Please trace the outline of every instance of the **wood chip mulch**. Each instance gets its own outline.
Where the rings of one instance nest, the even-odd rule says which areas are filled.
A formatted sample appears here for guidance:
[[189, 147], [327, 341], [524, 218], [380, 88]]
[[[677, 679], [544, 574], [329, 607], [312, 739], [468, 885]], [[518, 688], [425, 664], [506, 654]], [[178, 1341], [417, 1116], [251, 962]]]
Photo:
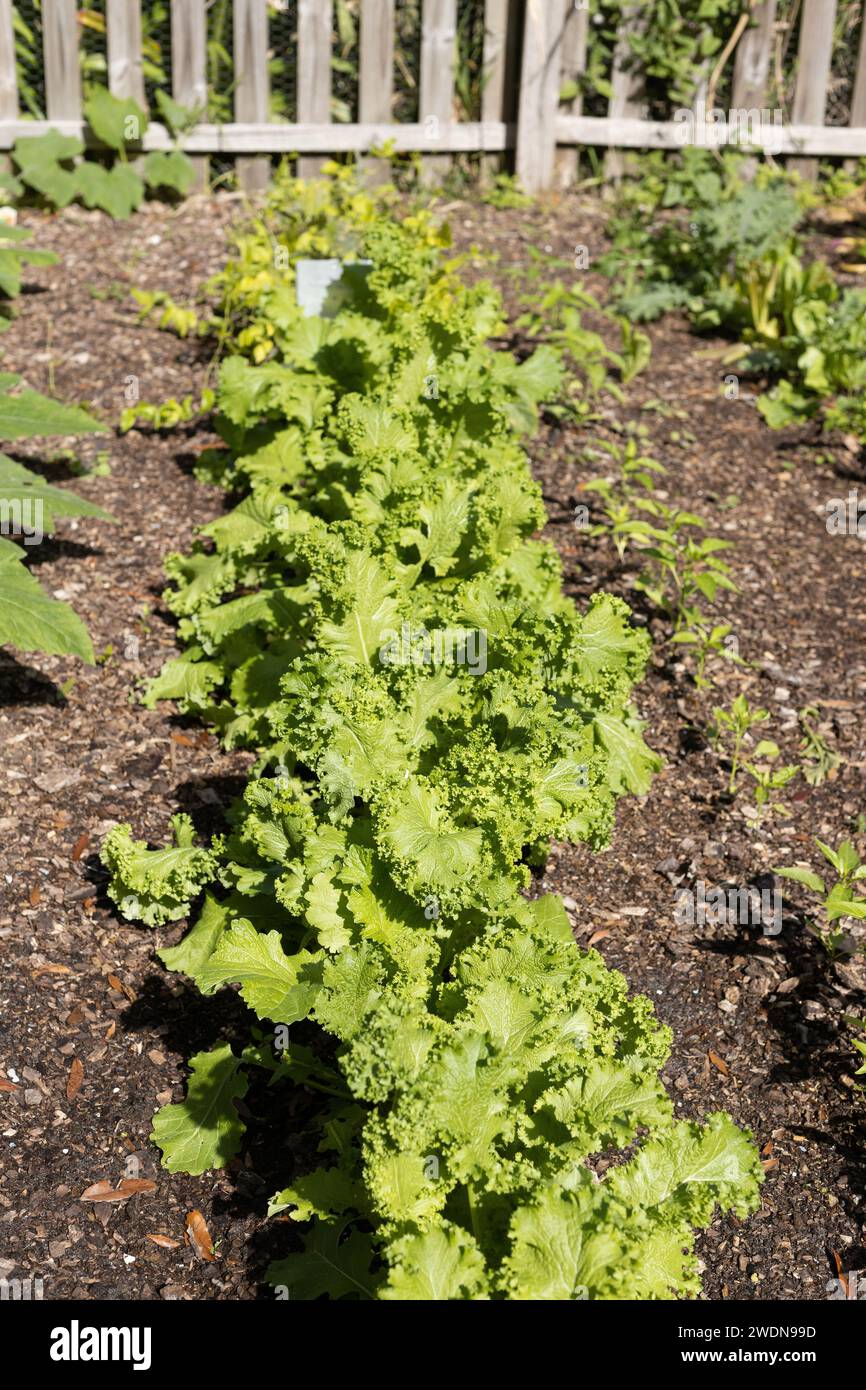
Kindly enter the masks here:
[[[737, 924], [678, 926], [673, 913], [682, 886], [761, 883], [773, 865], [815, 860], [813, 835], [837, 843], [866, 811], [866, 631], [864, 542], [826, 532], [824, 504], [865, 483], [863, 460], [841, 446], [830, 451], [809, 429], [772, 434], [754, 410], [755, 384], [742, 381], [736, 401], [720, 394], [720, 368], [681, 321], [652, 326], [653, 360], [620, 405], [580, 428], [548, 421], [530, 446], [569, 591], [579, 604], [600, 587], [623, 594], [655, 629], [613, 548], [574, 529], [582, 483], [606, 470], [583, 455], [597, 430], [611, 439], [627, 419], [647, 426], [646, 448], [668, 468], [668, 497], [708, 518], [713, 533], [731, 539], [739, 592], [718, 604], [719, 619], [731, 623], [747, 667], [724, 666], [710, 695], [697, 693], [686, 669], [660, 644], [636, 700], [650, 742], [666, 759], [649, 797], [621, 800], [612, 847], [602, 854], [556, 845], [536, 888], [563, 893], [580, 943], [593, 943], [636, 991], [648, 993], [675, 1038], [665, 1076], [678, 1113], [688, 1118], [722, 1108], [753, 1131], [768, 1169], [761, 1211], [748, 1222], [720, 1218], [698, 1242], [710, 1299], [827, 1299], [839, 1271], [866, 1270], [866, 1104], [851, 1080], [857, 1063], [843, 1015], [866, 1015], [866, 969], [861, 961], [832, 963], [805, 925], [806, 898], [787, 884], [783, 930], [777, 937]], [[24, 445], [11, 452], [113, 512], [117, 524], [67, 520], [30, 558], [45, 587], [72, 602], [91, 630], [99, 664], [0, 653], [0, 740], [5, 774], [0, 833], [0, 1277], [42, 1277], [48, 1299], [247, 1299], [272, 1296], [261, 1283], [267, 1261], [290, 1248], [286, 1224], [263, 1222], [267, 1200], [298, 1158], [302, 1095], [257, 1133], [250, 1156], [223, 1174], [192, 1178], [161, 1171], [148, 1137], [154, 1108], [183, 1094], [186, 1058], [220, 1038], [244, 1038], [244, 1010], [230, 991], [205, 1000], [161, 969], [154, 950], [177, 936], [123, 924], [105, 897], [97, 854], [102, 835], [118, 819], [155, 844], [165, 842], [171, 813], [187, 809], [205, 834], [220, 825], [222, 810], [243, 785], [251, 754], [223, 752], [213, 737], [165, 708], [144, 710], [134, 692], [176, 649], [172, 624], [161, 607], [162, 567], [222, 505], [221, 493], [194, 480], [190, 464], [210, 436], [185, 430]], [[130, 374], [147, 401], [199, 392], [208, 364], [202, 345], [139, 324], [130, 288], [166, 289], [182, 302], [222, 264], [236, 202], [194, 198], [179, 210], [151, 206], [123, 224], [74, 208], [54, 217], [26, 214], [36, 244], [59, 253], [59, 265], [35, 269], [16, 323], [3, 339], [4, 369], [22, 371], [28, 385], [117, 421]], [[798, 709], [816, 703], [844, 766], [819, 788], [798, 779], [783, 797], [789, 812], [754, 823], [722, 795], [726, 777], [704, 735], [713, 703], [727, 704], [740, 691], [772, 712], [767, 732], [797, 762]], [[499, 258], [486, 269], [516, 308], [509, 267], [522, 265], [527, 242], [554, 258], [587, 244], [591, 263], [604, 248], [604, 205], [571, 196], [524, 213], [453, 201], [446, 208], [458, 247], [476, 245]], [[244, 1103], [252, 1116], [266, 1108], [253, 1088]], [[74, 457], [98, 472], [76, 477]]]

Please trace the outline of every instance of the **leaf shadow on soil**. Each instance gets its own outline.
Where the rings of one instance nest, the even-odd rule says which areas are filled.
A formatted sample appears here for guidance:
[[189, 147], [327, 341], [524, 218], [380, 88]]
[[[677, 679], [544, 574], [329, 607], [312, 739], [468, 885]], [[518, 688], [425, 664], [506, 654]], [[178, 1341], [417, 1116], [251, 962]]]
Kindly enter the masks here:
[[[308, 1132], [321, 1100], [301, 1087], [281, 1082], [276, 1092], [268, 1087], [268, 1072], [252, 1065], [246, 1069], [250, 1088], [236, 1107], [246, 1127], [238, 1157], [230, 1161], [222, 1175], [219, 1189], [213, 1192], [211, 1207], [214, 1217], [226, 1219], [236, 1227], [231, 1233], [258, 1301], [273, 1301], [274, 1291], [265, 1279], [268, 1264], [302, 1248], [301, 1236], [292, 1221], [267, 1221], [267, 1209], [271, 1197], [298, 1176], [317, 1167], [316, 1138]], [[206, 997], [182, 977], [167, 974], [154, 959], [154, 973], [146, 977], [135, 1000], [124, 1013], [121, 1025], [125, 1032], [151, 1034], [158, 1026], [164, 1047], [184, 1060], [228, 1041], [237, 1056], [251, 1043], [251, 1013], [231, 986]], [[315, 1040], [316, 1031], [311, 1025], [293, 1025], [292, 1040], [307, 1044]]]
[[31, 547], [25, 552], [31, 569], [36, 570], [42, 565], [64, 559], [82, 560], [87, 558], [104, 556], [104, 552], [100, 547], [66, 537], [58, 536], [45, 536], [38, 546]]
[[866, 481], [866, 455], [853, 460], [848, 464], [837, 461], [833, 469], [833, 475], [846, 481], [861, 482]]
[[[273, 1302], [274, 1289], [264, 1280], [268, 1264], [302, 1248], [302, 1238], [294, 1221], [267, 1221], [267, 1208], [271, 1197], [295, 1178], [323, 1163], [317, 1152], [318, 1135], [311, 1135], [311, 1121], [320, 1109], [322, 1098], [302, 1087], [281, 1082], [276, 1090], [268, 1087], [269, 1074], [263, 1069], [251, 1065], [247, 1070], [249, 1090], [237, 1107], [247, 1127], [237, 1159], [231, 1161], [221, 1177], [221, 1189], [213, 1191], [211, 1211], [244, 1230], [232, 1234], [257, 1300]], [[238, 1056], [251, 1042], [255, 1018], [232, 986], [205, 997], [183, 976], [167, 972], [153, 952], [153, 972], [145, 977], [135, 999], [123, 1013], [120, 1025], [124, 1031], [152, 1036], [158, 1029], [161, 1045], [177, 1057], [178, 1071], [197, 1053], [229, 1041]], [[191, 815], [198, 834], [203, 838], [226, 829], [226, 809], [245, 787], [248, 779], [240, 775], [214, 775], [186, 780], [173, 788], [171, 803]], [[107, 893], [107, 874], [95, 853], [86, 862], [88, 879], [93, 883], [98, 906], [108, 911], [128, 930]], [[304, 1023], [291, 1026], [292, 1042], [320, 1046], [319, 1032], [314, 1025]], [[181, 940], [188, 928], [186, 921], [164, 930], [163, 937]], [[201, 727], [180, 716], [173, 723], [198, 733]], [[195, 902], [188, 921], [195, 921], [202, 903]]]
[[90, 475], [81, 463], [81, 456], [92, 449], [94, 441], [102, 443], [104, 448], [108, 449], [110, 436], [105, 435], [95, 435], [79, 440], [78, 450], [68, 451], [69, 456], [42, 451], [38, 448], [32, 452], [22, 448], [9, 447], [3, 450], [6, 456], [37, 474], [50, 484], [70, 482], [74, 485], [88, 479]]
[[[772, 1067], [765, 1078], [768, 1087], [822, 1080], [833, 1088], [840, 1103], [822, 1127], [805, 1123], [795, 1116], [790, 1117], [796, 1132], [835, 1152], [848, 1180], [838, 1201], [858, 1225], [862, 1219], [857, 1197], [866, 1189], [866, 1118], [852, 1091], [845, 1089], [856, 1067], [856, 1056], [843, 1016], [866, 1014], [866, 990], [854, 990], [841, 1002], [831, 960], [817, 941], [808, 933], [801, 915], [795, 915], [791, 905], [785, 903], [780, 949], [771, 952], [742, 927], [734, 940], [695, 940], [700, 949], [722, 955], [742, 955], [772, 961], [788, 981], [797, 978], [798, 984], [789, 992], [769, 991], [764, 1001], [767, 1022], [784, 1054]], [[809, 1018], [804, 1006], [810, 1003], [820, 1007], [823, 1014]]]
[[56, 683], [43, 673], [5, 651], [0, 651], [0, 708], [5, 707], [64, 704], [64, 696]]
[[[241, 797], [249, 781], [247, 774], [225, 774], [192, 777], [175, 787], [173, 794], [174, 802], [180, 811], [189, 815], [198, 834], [205, 838], [228, 829], [227, 812], [231, 805]], [[176, 725], [179, 732], [200, 730], [200, 726], [185, 718], [170, 721]]]

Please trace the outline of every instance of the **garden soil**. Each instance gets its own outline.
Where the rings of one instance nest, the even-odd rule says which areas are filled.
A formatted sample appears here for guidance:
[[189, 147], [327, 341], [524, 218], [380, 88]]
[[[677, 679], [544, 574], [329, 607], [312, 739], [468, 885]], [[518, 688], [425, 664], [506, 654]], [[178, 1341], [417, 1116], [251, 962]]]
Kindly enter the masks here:
[[[808, 928], [805, 897], [787, 884], [781, 933], [736, 922], [678, 922], [677, 893], [696, 884], [767, 887], [773, 866], [816, 861], [813, 836], [835, 843], [865, 825], [866, 547], [857, 537], [828, 534], [826, 504], [865, 483], [863, 460], [842, 441], [820, 442], [811, 427], [773, 434], [755, 411], [753, 382], [724, 393], [717, 347], [674, 317], [652, 327], [653, 359], [620, 404], [605, 397], [592, 422], [545, 419], [528, 449], [550, 513], [547, 534], [561, 554], [567, 591], [580, 606], [600, 587], [624, 596], [660, 641], [636, 699], [649, 742], [665, 759], [649, 797], [621, 799], [611, 848], [601, 854], [558, 844], [530, 890], [562, 893], [580, 945], [591, 945], [653, 1002], [674, 1038], [664, 1078], [682, 1118], [724, 1109], [753, 1133], [767, 1169], [760, 1212], [745, 1222], [718, 1218], [698, 1242], [706, 1297], [717, 1300], [819, 1300], [840, 1295], [839, 1273], [866, 1270], [866, 1104], [852, 1077], [857, 1065], [845, 1017], [866, 1015], [866, 968], [855, 960], [832, 961]], [[204, 834], [221, 828], [224, 808], [242, 788], [252, 755], [222, 751], [212, 735], [168, 706], [146, 711], [135, 694], [176, 650], [173, 622], [161, 603], [162, 563], [223, 507], [222, 494], [193, 477], [195, 457], [214, 437], [195, 424], [163, 435], [144, 430], [22, 445], [8, 452], [111, 511], [115, 521], [65, 520], [29, 557], [44, 587], [73, 603], [92, 633], [98, 663], [0, 653], [0, 742], [4, 770], [0, 833], [0, 1277], [42, 1279], [46, 1299], [270, 1299], [262, 1274], [269, 1260], [298, 1246], [290, 1220], [265, 1221], [268, 1196], [310, 1162], [303, 1131], [312, 1096], [286, 1091], [277, 1116], [255, 1083], [240, 1108], [250, 1127], [250, 1153], [224, 1173], [194, 1178], [161, 1170], [149, 1138], [154, 1109], [183, 1095], [187, 1058], [221, 1039], [244, 1039], [246, 1011], [231, 989], [207, 999], [162, 969], [154, 952], [183, 933], [124, 924], [107, 898], [97, 848], [118, 819], [156, 846], [168, 839], [170, 815], [187, 810]], [[226, 196], [143, 210], [124, 224], [73, 207], [54, 217], [25, 213], [37, 245], [57, 252], [59, 264], [33, 269], [17, 320], [3, 339], [4, 369], [21, 372], [29, 386], [90, 407], [112, 427], [135, 387], [146, 401], [198, 394], [207, 380], [208, 350], [197, 336], [181, 340], [140, 320], [131, 288], [164, 289], [185, 303], [223, 262], [239, 202]], [[667, 467], [660, 485], [670, 500], [707, 518], [711, 533], [730, 540], [738, 590], [717, 605], [745, 664], [714, 667], [715, 690], [697, 691], [683, 649], [671, 648], [610, 543], [577, 524], [587, 481], [606, 472], [593, 443], [620, 438], [628, 422], [646, 429], [645, 448]], [[586, 247], [591, 266], [604, 249], [606, 206], [596, 197], [574, 195], [526, 210], [440, 199], [458, 248], [479, 247], [486, 264], [468, 268], [501, 284], [513, 323], [530, 246], [545, 276], [571, 279], [575, 248]], [[707, 735], [713, 709], [741, 692], [772, 715], [766, 730], [798, 762], [799, 710], [810, 704], [843, 766], [818, 787], [798, 778], [783, 795], [786, 811], [754, 821], [746, 801], [726, 797], [726, 772]], [[139, 1191], [116, 1203], [83, 1198], [93, 1183], [139, 1179]], [[522, 355], [531, 347], [514, 328], [503, 343]], [[194, 1211], [209, 1234], [187, 1238]], [[598, 292], [605, 282], [590, 267], [584, 278]]]

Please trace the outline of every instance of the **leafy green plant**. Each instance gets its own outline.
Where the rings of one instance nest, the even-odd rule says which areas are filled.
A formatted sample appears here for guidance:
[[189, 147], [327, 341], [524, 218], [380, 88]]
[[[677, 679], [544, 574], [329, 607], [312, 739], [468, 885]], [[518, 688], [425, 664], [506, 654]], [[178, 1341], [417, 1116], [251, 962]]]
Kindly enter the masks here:
[[27, 246], [31, 233], [26, 229], [0, 223], [0, 333], [7, 328], [12, 316], [12, 301], [20, 293], [26, 265], [42, 265], [55, 264], [58, 258], [54, 253]]
[[745, 372], [771, 378], [771, 388], [758, 397], [757, 407], [773, 429], [819, 416], [827, 429], [840, 429], [866, 440], [863, 400], [866, 377], [866, 291], [853, 287], [841, 291], [829, 266], [821, 259], [806, 260], [801, 228], [812, 196], [776, 171], [761, 170], [755, 180], [744, 179], [742, 157], [729, 155], [714, 166], [706, 152], [685, 151], [680, 165], [626, 191], [613, 224], [613, 244], [600, 266], [616, 280], [615, 302], [626, 315], [640, 322], [674, 309], [683, 309], [698, 332], [720, 332], [734, 339], [734, 344], [718, 355]]
[[21, 196], [27, 188], [53, 207], [64, 207], [74, 199], [77, 187], [73, 161], [83, 153], [83, 142], [77, 137], [64, 135], [52, 129], [41, 136], [19, 137], [12, 149], [11, 155], [15, 168], [15, 178], [10, 180], [9, 191], [15, 196]]
[[621, 560], [629, 546], [637, 537], [649, 535], [650, 527], [641, 514], [658, 515], [660, 504], [652, 495], [657, 477], [666, 473], [664, 466], [650, 456], [639, 452], [638, 440], [630, 436], [623, 445], [600, 437], [586, 456], [590, 458], [599, 451], [607, 454], [617, 466], [616, 474], [582, 484], [581, 492], [598, 495], [603, 503], [604, 520], [591, 528], [590, 535], [610, 534]]
[[738, 591], [730, 575], [730, 568], [720, 557], [721, 552], [730, 548], [732, 543], [707, 535], [697, 539], [689, 533], [694, 529], [703, 529], [706, 523], [694, 513], [659, 505], [658, 524], [650, 526], [645, 534], [649, 544], [642, 545], [642, 555], [650, 561], [650, 568], [637, 579], [637, 585], [657, 608], [670, 616], [676, 634], [702, 621], [702, 612], [695, 600], [699, 595], [712, 604], [720, 590]]
[[784, 789], [801, 771], [799, 765], [775, 765], [782, 752], [773, 740], [761, 740], [755, 750], [754, 757], [756, 761], [743, 761], [743, 770], [753, 779], [753, 795], [758, 816], [769, 810], [784, 815], [787, 809], [783, 803], [775, 799], [776, 793]]
[[617, 474], [583, 484], [581, 492], [598, 495], [602, 499], [604, 520], [590, 528], [590, 535], [611, 535], [621, 560], [630, 547], [651, 563], [635, 582], [659, 611], [668, 615], [673, 625], [670, 641], [693, 648], [696, 659], [695, 681], [700, 689], [712, 685], [705, 675], [707, 659], [712, 655], [740, 662], [735, 646], [728, 642], [731, 625], [712, 623], [701, 610], [698, 595], [712, 604], [720, 589], [737, 591], [728, 567], [718, 554], [730, 544], [707, 537], [697, 541], [685, 532], [685, 527], [705, 527], [700, 517], [672, 508], [655, 495], [656, 480], [667, 471], [657, 460], [639, 451], [639, 441], [632, 435], [624, 445], [600, 439], [588, 455], [603, 450], [617, 463]]
[[739, 790], [741, 774], [745, 773], [752, 779], [754, 800], [759, 814], [767, 810], [783, 812], [785, 807], [774, 799], [775, 793], [785, 787], [801, 771], [798, 765], [775, 766], [781, 754], [778, 745], [771, 739], [762, 739], [757, 742], [750, 757], [746, 757], [746, 749], [751, 740], [752, 730], [769, 720], [769, 710], [751, 707], [745, 695], [741, 694], [734, 699], [729, 710], [719, 707], [713, 709], [714, 724], [709, 733], [715, 745], [728, 745], [730, 765], [728, 794], [732, 796]]
[[752, 730], [769, 719], [769, 711], [762, 708], [752, 708], [744, 694], [740, 694], [733, 701], [729, 711], [720, 706], [713, 709], [715, 723], [711, 731], [711, 737], [715, 743], [730, 741], [730, 769], [728, 792], [732, 795], [736, 792], [744, 740], [750, 735]]
[[848, 289], [839, 297], [835, 292], [799, 305], [792, 314], [791, 331], [788, 340], [788, 377], [758, 399], [758, 407], [767, 423], [774, 429], [820, 414], [826, 428], [849, 431], [866, 440], [866, 421], [863, 410], [863, 392], [866, 385], [866, 289]]
[[112, 883], [140, 883], [142, 892], [115, 899], [125, 916], [143, 921], [146, 925], [157, 926], [183, 918], [188, 912], [189, 901], [213, 877], [215, 862], [212, 854], [195, 846], [193, 825], [188, 815], [178, 814], [172, 818], [175, 845], [161, 851], [149, 851], [145, 841], [133, 841], [129, 825], [119, 825], [110, 832], [103, 844], [103, 860], [113, 875]]
[[714, 682], [706, 676], [706, 662], [713, 656], [740, 665], [744, 664], [735, 647], [731, 642], [732, 628], [730, 624], [714, 624], [695, 614], [689, 618], [690, 625], [678, 628], [671, 636], [671, 641], [691, 648], [695, 656], [694, 680], [698, 689], [710, 689]]
[[185, 338], [192, 332], [203, 331], [196, 310], [178, 304], [166, 291], [149, 291], [134, 287], [131, 293], [139, 307], [139, 321], [144, 321], [156, 313], [158, 328], [173, 332], [180, 338]]
[[[23, 537], [25, 546], [53, 531], [56, 517], [85, 515], [111, 519], [99, 506], [48, 483], [21, 464], [0, 453], [0, 510], [2, 514], [2, 534], [0, 538], [0, 643], [8, 644], [20, 651], [77, 655], [86, 661], [93, 662], [92, 644], [83, 624], [67, 603], [48, 597], [24, 563], [24, 553], [10, 536]], [[4, 441], [37, 436], [82, 433], [101, 430], [105, 427], [82, 411], [61, 405], [33, 391], [14, 392], [20, 378], [10, 373], [0, 373], [0, 436]]]
[[150, 151], [144, 159], [143, 174], [148, 187], [155, 192], [166, 191], [184, 198], [193, 188], [196, 181], [195, 165], [179, 146], [179, 140], [202, 118], [203, 110], [178, 104], [162, 90], [158, 89], [155, 94], [156, 105], [163, 122], [175, 141], [175, 148], [168, 150]]
[[767, 176], [753, 183], [742, 180], [739, 163], [728, 162], [720, 172], [706, 169], [679, 184], [670, 185], [654, 199], [667, 214], [648, 218], [646, 206], [622, 206], [613, 223], [612, 249], [601, 259], [601, 268], [616, 279], [615, 300], [624, 314], [638, 321], [650, 320], [671, 309], [685, 308], [699, 328], [720, 328], [735, 334], [768, 326], [775, 294], [781, 294], [781, 267], [793, 265], [800, 246], [795, 233], [803, 217], [802, 205], [782, 177]]
[[62, 404], [30, 389], [18, 389], [22, 378], [16, 373], [0, 372], [0, 441], [7, 442], [24, 438], [82, 434], [106, 431], [106, 426], [82, 409]]
[[642, 78], [644, 93], [652, 115], [666, 120], [674, 109], [691, 107], [699, 89], [731, 34], [744, 6], [738, 0], [645, 0], [600, 0], [592, 7], [593, 21], [589, 26], [586, 67], [576, 84], [584, 96], [585, 108], [595, 114], [604, 114], [611, 94], [610, 76], [615, 49], [625, 43], [628, 59]]
[[[525, 309], [515, 324], [537, 340], [548, 343], [566, 356], [576, 375], [569, 385], [569, 402], [573, 413], [585, 419], [590, 398], [605, 390], [617, 400], [623, 400], [621, 388], [647, 366], [651, 355], [650, 338], [625, 318], [608, 313], [579, 280], [568, 286], [559, 278], [546, 283], [540, 293], [526, 292], [520, 296]], [[621, 339], [621, 351], [609, 348], [600, 334], [584, 325], [584, 314], [588, 310], [616, 325]], [[609, 378], [609, 366], [618, 369], [621, 385]]]
[[204, 387], [197, 403], [190, 394], [179, 401], [173, 397], [161, 403], [140, 402], [133, 406], [126, 407], [121, 414], [119, 425], [120, 431], [124, 433], [141, 424], [148, 424], [156, 431], [170, 430], [212, 410], [216, 400], [215, 392], [210, 388]]
[[866, 865], [861, 859], [852, 841], [846, 840], [835, 849], [816, 838], [815, 843], [824, 859], [832, 868], [836, 876], [835, 882], [828, 889], [826, 879], [807, 867], [784, 868], [774, 867], [775, 873], [806, 888], [815, 897], [826, 921], [826, 926], [813, 918], [809, 923], [810, 929], [832, 957], [862, 949], [838, 923], [847, 918], [858, 920], [866, 919], [866, 898], [857, 891], [856, 885], [866, 880]]
[[[561, 366], [548, 344], [522, 363], [488, 345], [501, 309], [489, 285], [464, 286], [442, 253], [448, 237], [423, 213], [401, 217], [338, 170], [329, 184], [300, 185], [282, 175], [260, 220], [241, 233], [222, 284], [218, 428], [225, 443], [223, 481], [242, 501], [207, 527], [192, 555], [170, 559], [168, 595], [187, 649], [153, 683], [147, 699], [172, 698], [260, 756], [227, 835], [196, 851], [185, 825], [174, 849], [146, 850], [121, 826], [105, 846], [113, 896], [142, 921], [176, 920], [205, 888], [204, 906], [189, 934], [162, 957], [208, 993], [231, 982], [262, 1024], [240, 1055], [226, 1042], [194, 1058], [187, 1100], [158, 1114], [153, 1132], [169, 1169], [202, 1172], [237, 1155], [246, 1125], [234, 1106], [251, 1066], [322, 1095], [314, 1138], [320, 1165], [276, 1193], [269, 1210], [304, 1224], [303, 1249], [273, 1264], [269, 1278], [295, 1298], [434, 1300], [652, 1298], [699, 1292], [692, 1233], [720, 1207], [746, 1214], [756, 1203], [760, 1168], [752, 1143], [720, 1114], [701, 1125], [677, 1121], [659, 1077], [670, 1035], [596, 953], [579, 951], [558, 898], [527, 899], [528, 859], [542, 860], [550, 836], [604, 845], [619, 794], [646, 791], [659, 761], [646, 746], [629, 701], [649, 650], [621, 601], [597, 594], [582, 614], [562, 594], [556, 553], [534, 537], [545, 516], [521, 443], [561, 384]], [[293, 295], [296, 258], [316, 254], [344, 259], [347, 296], [332, 318], [304, 317]], [[484, 662], [450, 658], [432, 636], [457, 628], [484, 637]], [[637, 1147], [598, 1179], [587, 1162], [593, 1153]], [[302, 1044], [288, 1031], [309, 1019]]]
[[181, 194], [188, 192], [194, 180], [194, 165], [180, 149], [150, 153], [145, 157], [141, 173], [130, 157], [138, 148], [150, 121], [147, 113], [133, 99], [115, 97], [104, 88], [96, 86], [84, 105], [84, 116], [92, 132], [112, 161], [107, 164], [94, 157], [84, 159], [85, 145], [77, 136], [67, 136], [51, 130], [40, 136], [20, 136], [11, 150], [16, 172], [11, 191], [19, 195], [28, 190], [50, 206], [61, 208], [76, 200], [91, 208], [99, 208], [115, 218], [126, 218], [141, 205], [147, 185], [155, 191], [168, 189]]
[[798, 719], [803, 735], [798, 748], [802, 757], [802, 772], [810, 786], [821, 786], [828, 778], [832, 778], [843, 760], [838, 751], [832, 747], [817, 721], [820, 719], [820, 711], [817, 706], [807, 705], [798, 712]]
[[496, 175], [491, 185], [483, 189], [481, 195], [481, 200], [485, 203], [496, 208], [505, 209], [524, 209], [532, 206], [532, 198], [522, 191], [515, 177], [507, 173], [501, 173]]

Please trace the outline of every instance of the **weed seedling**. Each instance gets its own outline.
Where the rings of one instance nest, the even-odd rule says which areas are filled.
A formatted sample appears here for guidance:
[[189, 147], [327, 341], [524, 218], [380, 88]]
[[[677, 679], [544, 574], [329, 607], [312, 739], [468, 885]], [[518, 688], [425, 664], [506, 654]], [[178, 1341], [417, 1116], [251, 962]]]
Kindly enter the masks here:
[[785, 811], [784, 805], [772, 799], [774, 793], [789, 783], [800, 769], [797, 765], [774, 766], [781, 750], [773, 740], [763, 739], [758, 742], [750, 759], [744, 757], [744, 746], [753, 729], [769, 720], [769, 710], [751, 707], [746, 697], [742, 693], [733, 700], [729, 711], [717, 706], [713, 711], [714, 724], [709, 731], [714, 746], [728, 742], [731, 767], [727, 791], [732, 797], [738, 791], [740, 774], [745, 772], [754, 782], [754, 799], [759, 816], [766, 810]]
[[866, 919], [866, 899], [856, 890], [855, 885], [866, 880], [866, 864], [861, 859], [853, 843], [848, 839], [834, 849], [816, 837], [815, 842], [820, 852], [836, 873], [836, 881], [828, 888], [825, 878], [807, 867], [784, 868], [778, 867], [773, 869], [780, 877], [799, 883], [813, 894], [827, 921], [827, 926], [821, 926], [814, 918], [806, 924], [834, 959], [840, 955], [849, 955], [860, 949], [849, 933], [836, 925], [842, 918]]
[[803, 734], [799, 746], [799, 750], [803, 757], [803, 774], [810, 786], [819, 786], [834, 774], [842, 762], [842, 757], [828, 742], [821, 727], [815, 723], [820, 717], [819, 709], [813, 705], [807, 705], [798, 712], [798, 718]]

